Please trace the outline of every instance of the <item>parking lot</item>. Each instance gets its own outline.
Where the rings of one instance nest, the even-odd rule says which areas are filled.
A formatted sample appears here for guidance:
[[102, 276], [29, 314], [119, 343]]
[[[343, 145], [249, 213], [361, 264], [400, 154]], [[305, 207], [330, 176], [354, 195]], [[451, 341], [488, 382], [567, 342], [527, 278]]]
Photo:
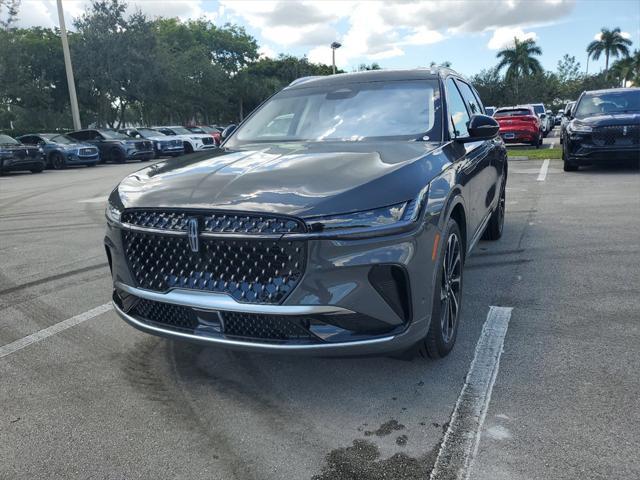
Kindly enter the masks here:
[[509, 165], [505, 234], [499, 242], [481, 242], [467, 262], [460, 332], [454, 352], [441, 361], [370, 358], [323, 359], [234, 353], [148, 336], [129, 327], [110, 308], [111, 281], [103, 246], [105, 198], [121, 178], [144, 165], [133, 163], [0, 177], [0, 379], [0, 478], [123, 478], [290, 479], [428, 479], [447, 432], [491, 306], [513, 308], [470, 477], [474, 479], [631, 479], [640, 477], [640, 352], [640, 173], [623, 166], [587, 169], [565, 174], [560, 161], [512, 161]]

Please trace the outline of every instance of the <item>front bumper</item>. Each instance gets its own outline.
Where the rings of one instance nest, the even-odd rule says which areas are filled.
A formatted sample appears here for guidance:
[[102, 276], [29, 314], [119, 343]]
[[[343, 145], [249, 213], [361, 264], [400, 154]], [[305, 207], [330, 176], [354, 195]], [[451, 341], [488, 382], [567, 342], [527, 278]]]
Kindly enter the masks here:
[[15, 171], [28, 170], [46, 167], [46, 162], [43, 156], [38, 157], [18, 158], [8, 158], [0, 159], [0, 170], [5, 171]]
[[99, 163], [100, 159], [99, 152], [92, 155], [79, 155], [74, 152], [65, 152], [65, 162], [70, 165], [86, 165], [95, 164]]
[[127, 150], [126, 155], [128, 160], [147, 160], [152, 159], [156, 156], [154, 150]]
[[194, 151], [202, 151], [216, 149], [218, 145], [215, 145], [215, 142], [211, 144], [203, 144], [199, 142], [194, 145]]
[[[381, 354], [407, 349], [426, 336], [430, 319], [433, 286], [435, 269], [431, 256], [437, 227], [435, 222], [424, 224], [412, 231], [385, 237], [351, 240], [307, 239], [307, 266], [302, 280], [280, 304], [242, 303], [225, 294], [177, 288], [162, 293], [138, 288], [131, 274], [125, 256], [120, 226], [108, 223], [105, 240], [114, 282], [114, 303], [117, 313], [131, 326], [151, 334], [240, 350], [281, 353], [309, 354], [332, 356]], [[233, 335], [228, 335], [222, 319], [231, 312], [238, 315], [286, 318], [306, 325], [315, 324], [309, 330], [312, 334], [309, 338], [283, 339], [276, 340]], [[370, 274], [375, 265], [391, 265], [406, 272], [408, 317], [398, 313], [372, 282]], [[161, 306], [176, 306], [185, 307], [195, 312], [199, 322], [196, 328], [179, 328], [142, 317], [131, 305], [139, 301], [157, 302]], [[357, 324], [363, 331], [334, 328], [337, 322], [352, 315], [358, 317]], [[222, 320], [211, 328], [211, 315]]]
[[597, 146], [592, 144], [588, 139], [588, 137], [576, 135], [570, 135], [565, 142], [566, 155], [568, 160], [577, 164], [588, 164], [598, 162], [598, 163], [610, 161], [640, 161], [640, 145], [604, 146]]

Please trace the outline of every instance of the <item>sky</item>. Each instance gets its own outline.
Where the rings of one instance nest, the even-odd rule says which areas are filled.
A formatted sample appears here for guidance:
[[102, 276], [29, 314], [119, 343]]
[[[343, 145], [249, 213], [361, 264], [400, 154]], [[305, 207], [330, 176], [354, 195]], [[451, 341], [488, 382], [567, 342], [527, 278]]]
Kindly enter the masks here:
[[[338, 40], [343, 46], [335, 52], [337, 66], [349, 72], [361, 64], [375, 62], [384, 68], [414, 68], [449, 61], [454, 69], [469, 76], [496, 65], [496, 52], [516, 39], [534, 39], [542, 49], [543, 54], [539, 59], [546, 70], [555, 70], [564, 53], [575, 56], [584, 71], [587, 66], [586, 45], [595, 38], [602, 27], [620, 27], [624, 35], [633, 41], [633, 48], [640, 48], [640, 0], [455, 0], [345, 1], [334, 0], [286, 1], [266, 0], [253, 1], [235, 0], [128, 0], [130, 10], [139, 9], [149, 16], [177, 17], [183, 20], [205, 17], [217, 25], [232, 23], [244, 26], [257, 40], [262, 55], [274, 57], [281, 53], [299, 56], [306, 55], [311, 61], [331, 64], [331, 43]], [[22, 0], [18, 25], [25, 27], [36, 25], [50, 27], [57, 26], [56, 0]], [[81, 14], [90, 2], [86, 0], [63, 0], [68, 28], [72, 28], [72, 19]], [[589, 73], [604, 69], [604, 58], [589, 61]]]

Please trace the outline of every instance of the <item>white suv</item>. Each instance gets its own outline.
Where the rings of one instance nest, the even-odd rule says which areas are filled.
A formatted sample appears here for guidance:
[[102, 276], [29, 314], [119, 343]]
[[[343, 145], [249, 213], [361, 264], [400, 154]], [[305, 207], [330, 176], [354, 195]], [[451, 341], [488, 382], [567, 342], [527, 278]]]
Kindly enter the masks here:
[[162, 126], [160, 127], [152, 127], [156, 130], [166, 135], [173, 136], [182, 140], [185, 148], [185, 154], [189, 153], [217, 148], [214, 139], [211, 135], [194, 133], [183, 127], [179, 126]]
[[537, 103], [535, 104], [531, 104], [536, 114], [541, 120], [543, 127], [543, 134], [546, 136], [554, 127], [554, 121], [548, 113], [543, 103]]

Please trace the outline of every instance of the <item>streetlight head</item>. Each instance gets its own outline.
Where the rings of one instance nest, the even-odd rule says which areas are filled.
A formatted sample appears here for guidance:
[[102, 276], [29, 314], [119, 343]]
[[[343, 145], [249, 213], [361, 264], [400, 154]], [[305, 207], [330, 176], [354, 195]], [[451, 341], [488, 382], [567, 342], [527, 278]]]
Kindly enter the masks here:
[[341, 43], [337, 42], [334, 42], [331, 44], [331, 48], [335, 50], [336, 49], [340, 48], [342, 46]]

